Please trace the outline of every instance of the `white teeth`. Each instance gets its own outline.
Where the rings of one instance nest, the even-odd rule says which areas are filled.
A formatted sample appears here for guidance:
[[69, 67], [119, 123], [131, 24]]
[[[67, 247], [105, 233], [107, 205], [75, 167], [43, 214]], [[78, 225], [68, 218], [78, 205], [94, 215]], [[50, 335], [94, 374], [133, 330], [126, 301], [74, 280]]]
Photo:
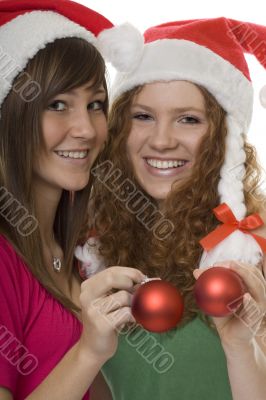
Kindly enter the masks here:
[[87, 157], [88, 153], [88, 151], [75, 152], [73, 151], [56, 151], [56, 153], [60, 156], [65, 158], [82, 159]]
[[185, 165], [186, 161], [178, 160], [161, 161], [153, 159], [146, 159], [147, 163], [153, 167], [163, 169], [171, 168], [176, 167], [180, 167], [184, 165]]

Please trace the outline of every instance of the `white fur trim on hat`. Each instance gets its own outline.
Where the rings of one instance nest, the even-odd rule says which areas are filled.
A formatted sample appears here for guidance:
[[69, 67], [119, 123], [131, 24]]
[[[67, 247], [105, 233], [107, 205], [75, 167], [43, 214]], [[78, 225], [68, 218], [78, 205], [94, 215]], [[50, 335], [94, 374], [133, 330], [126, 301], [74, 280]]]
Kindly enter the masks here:
[[127, 71], [133, 70], [138, 64], [142, 55], [144, 46], [144, 42], [142, 34], [132, 25], [127, 23], [103, 31], [97, 36], [99, 48], [101, 52], [107, 61], [111, 62], [116, 69], [122, 72]]
[[241, 125], [244, 131], [247, 131], [251, 118], [253, 99], [253, 90], [251, 82], [235, 67], [229, 62], [212, 51], [205, 47], [190, 41], [174, 39], [164, 39], [145, 44], [143, 55], [137, 68], [131, 72], [117, 74], [111, 89], [111, 102], [121, 94], [137, 86], [158, 81], [185, 80], [201, 85], [207, 89], [216, 98], [219, 103], [228, 113], [232, 114]]
[[105, 263], [104, 258], [100, 255], [99, 251], [99, 247], [100, 243], [98, 239], [94, 237], [90, 237], [87, 241], [83, 246], [77, 246], [75, 250], [75, 256], [81, 263], [81, 272], [84, 277], [88, 278], [98, 272], [105, 269], [106, 264]]
[[34, 11], [18, 16], [7, 23], [0, 28], [0, 106], [12, 87], [12, 83], [15, 78], [26, 66], [29, 60], [33, 58], [39, 50], [43, 48], [49, 43], [59, 38], [74, 37], [81, 38], [95, 45], [96, 45], [96, 39], [94, 35], [83, 27], [73, 22], [67, 18], [53, 11]]

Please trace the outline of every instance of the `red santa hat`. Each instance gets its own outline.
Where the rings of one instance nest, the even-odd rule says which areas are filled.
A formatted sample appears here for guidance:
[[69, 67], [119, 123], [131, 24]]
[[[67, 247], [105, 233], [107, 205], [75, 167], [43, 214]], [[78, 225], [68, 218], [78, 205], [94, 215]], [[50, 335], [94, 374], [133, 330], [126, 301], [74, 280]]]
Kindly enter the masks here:
[[[158, 81], [185, 80], [203, 86], [212, 94], [227, 113], [227, 130], [225, 161], [221, 169], [221, 176], [218, 188], [221, 203], [226, 203], [239, 222], [246, 216], [246, 209], [243, 190], [243, 179], [245, 175], [245, 153], [243, 147], [243, 134], [247, 132], [251, 120], [253, 104], [253, 90], [248, 67], [244, 56], [245, 52], [255, 55], [258, 61], [266, 68], [266, 27], [244, 22], [223, 18], [180, 21], [168, 23], [150, 28], [144, 33], [145, 43], [140, 61], [130, 69], [124, 72], [118, 71], [111, 92], [111, 98], [115, 99], [121, 94], [137, 86]], [[244, 233], [240, 230], [236, 230], [209, 251], [204, 253], [201, 260], [201, 266], [209, 266], [218, 261], [234, 259], [253, 264], [257, 264], [261, 260], [262, 251], [255, 239], [250, 235]], [[261, 99], [265, 102], [265, 88], [261, 95]]]
[[[29, 60], [33, 58], [39, 50], [43, 48], [48, 44], [60, 38], [75, 37], [81, 38], [91, 43], [100, 50], [109, 47], [109, 42], [113, 43], [112, 48], [114, 53], [112, 58], [115, 66], [121, 70], [134, 62], [138, 61], [137, 53], [141, 54], [143, 41], [140, 33], [128, 23], [115, 28], [112, 23], [102, 15], [78, 3], [68, 0], [8, 0], [0, 2], [0, 106], [12, 87], [12, 83], [17, 75], [25, 68]], [[117, 42], [117, 35], [122, 36], [124, 43], [122, 47]], [[130, 58], [131, 53], [135, 59]]]

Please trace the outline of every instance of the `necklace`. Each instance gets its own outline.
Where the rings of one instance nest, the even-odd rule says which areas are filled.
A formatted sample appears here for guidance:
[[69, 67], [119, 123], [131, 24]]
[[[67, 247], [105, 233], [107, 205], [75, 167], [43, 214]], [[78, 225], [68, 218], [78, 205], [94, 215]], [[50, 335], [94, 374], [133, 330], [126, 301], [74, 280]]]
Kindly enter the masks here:
[[[60, 272], [62, 267], [62, 262], [60, 258], [58, 257], [53, 256], [53, 268], [55, 272]], [[55, 243], [56, 241], [55, 236], [53, 232], [53, 239]]]
[[56, 272], [60, 272], [61, 268], [62, 268], [62, 264], [61, 259], [57, 257], [53, 257], [53, 268]]
[[[52, 256], [53, 262], [53, 268], [55, 272], [60, 272], [62, 267], [62, 262], [61, 258], [57, 257], [56, 258], [53, 254]], [[56, 243], [55, 235], [53, 231], [53, 241]]]

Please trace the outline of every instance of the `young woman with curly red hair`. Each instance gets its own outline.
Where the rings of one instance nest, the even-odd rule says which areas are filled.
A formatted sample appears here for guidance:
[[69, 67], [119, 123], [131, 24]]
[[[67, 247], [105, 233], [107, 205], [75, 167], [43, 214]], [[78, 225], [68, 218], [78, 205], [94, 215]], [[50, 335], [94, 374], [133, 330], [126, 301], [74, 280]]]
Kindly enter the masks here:
[[[92, 172], [96, 179], [91, 200], [93, 225], [99, 240], [96, 249], [87, 244], [76, 252], [83, 261], [89, 262], [91, 252], [99, 253], [101, 265], [109, 266], [114, 264], [136, 266], [149, 277], [159, 277], [172, 283], [180, 290], [185, 301], [184, 317], [180, 325], [172, 331], [163, 334], [149, 333], [137, 326], [121, 333], [119, 346], [115, 356], [104, 365], [102, 371], [111, 388], [114, 399], [161, 399], [204, 400], [208, 398], [219, 400], [247, 400], [251, 397], [262, 400], [266, 392], [266, 341], [263, 335], [266, 285], [264, 276], [266, 269], [264, 256], [265, 242], [260, 246], [252, 233], [266, 236], [262, 221], [256, 225], [254, 231], [242, 228], [246, 214], [260, 213], [264, 217], [265, 196], [259, 190], [260, 171], [254, 148], [245, 141], [252, 111], [252, 87], [243, 51], [253, 52], [263, 64], [257, 45], [252, 48], [247, 33], [254, 32], [261, 41], [266, 37], [266, 28], [223, 18], [207, 20], [179, 21], [154, 27], [145, 32], [145, 46], [137, 67], [118, 73], [112, 89], [112, 104], [109, 120], [109, 138], [98, 164]], [[193, 292], [194, 282], [204, 269], [218, 263], [227, 264], [243, 278], [251, 297], [245, 296], [243, 308], [231, 317], [207, 318], [201, 314], [195, 303]], [[204, 251], [199, 242], [220, 224], [212, 211], [218, 206], [227, 209], [222, 222], [232, 228], [231, 233]], [[248, 324], [253, 306], [258, 312], [256, 327]], [[234, 222], [228, 220], [233, 212]], [[90, 264], [86, 271], [90, 275]]]

